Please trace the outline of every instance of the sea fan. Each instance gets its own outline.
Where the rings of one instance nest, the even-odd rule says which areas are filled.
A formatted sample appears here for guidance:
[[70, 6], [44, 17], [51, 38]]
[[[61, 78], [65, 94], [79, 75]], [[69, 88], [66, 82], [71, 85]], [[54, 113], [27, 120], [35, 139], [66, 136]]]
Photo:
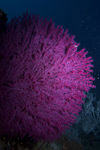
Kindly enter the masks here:
[[70, 127], [75, 121], [77, 116], [81, 110], [81, 106], [83, 102], [82, 98], [85, 98], [84, 91], [89, 91], [91, 87], [93, 88], [96, 86], [92, 85], [94, 79], [91, 75], [93, 65], [90, 63], [93, 61], [91, 57], [86, 57], [87, 51], [84, 49], [78, 51], [77, 48], [80, 45], [74, 41], [74, 35], [70, 36], [67, 29], [65, 32], [61, 26], [56, 27], [52, 20], [48, 21], [39, 17], [34, 15], [32, 16], [26, 13], [21, 17], [15, 18], [11, 20], [11, 22], [7, 24], [6, 30], [0, 38], [0, 136], [6, 135], [9, 137], [14, 137], [19, 136], [22, 138], [27, 135], [38, 141], [42, 139], [48, 141], [52, 141], [58, 138], [63, 133], [65, 129]]

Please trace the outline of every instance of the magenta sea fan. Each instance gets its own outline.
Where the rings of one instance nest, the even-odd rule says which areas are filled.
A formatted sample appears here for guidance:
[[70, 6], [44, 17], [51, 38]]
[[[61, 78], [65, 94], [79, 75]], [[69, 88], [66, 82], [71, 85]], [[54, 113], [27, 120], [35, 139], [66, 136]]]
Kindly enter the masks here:
[[6, 135], [10, 137], [20, 136], [22, 139], [26, 134], [36, 140], [42, 140], [52, 141], [56, 139], [63, 133], [65, 129], [70, 127], [75, 121], [77, 116], [81, 110], [81, 106], [83, 102], [82, 98], [86, 97], [83, 93], [89, 91], [91, 87], [93, 88], [96, 86], [92, 85], [94, 79], [91, 74], [93, 65], [90, 63], [93, 61], [91, 57], [86, 57], [87, 51], [83, 49], [79, 51], [77, 49], [79, 44], [75, 42], [74, 37], [69, 35], [66, 29], [65, 32], [61, 26], [56, 27], [52, 20], [48, 21], [39, 17], [34, 15], [32, 16], [26, 13], [21, 17], [15, 18], [10, 21], [7, 25], [6, 31], [1, 35], [0, 40], [0, 136]]

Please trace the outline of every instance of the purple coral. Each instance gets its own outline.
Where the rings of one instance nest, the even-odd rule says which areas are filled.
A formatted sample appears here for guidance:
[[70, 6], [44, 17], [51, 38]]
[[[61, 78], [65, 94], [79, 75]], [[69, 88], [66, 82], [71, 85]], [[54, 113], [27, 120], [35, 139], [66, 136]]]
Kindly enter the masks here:
[[22, 17], [14, 18], [7, 26], [5, 33], [1, 36], [0, 43], [0, 108], [0, 136], [5, 135], [12, 137], [18, 135], [22, 138], [26, 135], [32, 137], [36, 140], [52, 140], [56, 139], [63, 133], [66, 128], [70, 127], [71, 124], [75, 122], [76, 116], [81, 110], [82, 98], [85, 98], [84, 91], [89, 91], [91, 87], [96, 87], [92, 84], [94, 79], [91, 75], [93, 65], [90, 63], [93, 61], [91, 57], [86, 57], [87, 52], [84, 48], [80, 51], [77, 51], [78, 44], [74, 41], [74, 36], [70, 36], [67, 32], [67, 29], [65, 32], [61, 26], [55, 27], [54, 23], [51, 21], [44, 20], [34, 15], [32, 16], [26, 13]]

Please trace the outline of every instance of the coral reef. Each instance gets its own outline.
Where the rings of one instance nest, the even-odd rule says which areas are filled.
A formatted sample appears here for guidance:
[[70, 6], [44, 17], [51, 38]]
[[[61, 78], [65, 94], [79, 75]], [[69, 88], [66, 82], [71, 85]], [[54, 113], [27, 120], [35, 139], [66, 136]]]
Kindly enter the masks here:
[[92, 84], [94, 79], [91, 74], [93, 65], [91, 63], [93, 62], [92, 58], [86, 56], [88, 52], [83, 49], [79, 51], [77, 49], [79, 44], [75, 42], [73, 34], [71, 37], [68, 33], [68, 30], [64, 31], [61, 26], [55, 27], [55, 26], [51, 19], [50, 21], [44, 20], [38, 16], [32, 16], [27, 13], [25, 13], [22, 17], [18, 17], [11, 20], [11, 22], [7, 24], [6, 32], [0, 38], [0, 103], [0, 136], [17, 137], [23, 138], [25, 136], [31, 137], [35, 140], [38, 141], [43, 139], [45, 141], [52, 141], [56, 139], [68, 128], [75, 122], [76, 118], [79, 114], [82, 109], [82, 105], [83, 101], [82, 99], [86, 97], [84, 91], [89, 91], [90, 89], [96, 87]]
[[5, 139], [1, 141], [0, 139], [0, 145], [3, 145], [0, 148], [1, 148], [0, 150], [10, 150], [8, 149], [13, 150], [84, 150], [84, 149], [83, 145], [77, 142], [68, 140], [63, 136], [62, 135], [59, 139], [51, 143], [52, 142], [46, 142], [44, 143], [43, 141], [35, 143], [32, 139], [24, 138], [24, 139], [20, 141], [18, 137], [18, 139], [11, 140], [11, 139], [9, 140]]

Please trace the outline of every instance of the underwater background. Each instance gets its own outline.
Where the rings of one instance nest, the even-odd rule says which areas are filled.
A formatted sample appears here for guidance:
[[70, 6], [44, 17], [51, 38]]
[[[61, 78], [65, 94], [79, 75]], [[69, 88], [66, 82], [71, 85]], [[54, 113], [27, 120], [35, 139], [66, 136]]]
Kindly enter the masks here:
[[[83, 106], [83, 111], [78, 119], [78, 120], [74, 126], [72, 126], [72, 130], [68, 131], [65, 132], [65, 137], [74, 141], [78, 141], [80, 143], [85, 143], [82, 145], [87, 145], [88, 148], [85, 149], [100, 149], [99, 145], [100, 139], [100, 126], [99, 128], [100, 122], [100, 102], [99, 104], [100, 98], [100, 1], [98, 0], [69, 0], [71, 1], [65, 0], [13, 0], [0, 0], [0, 8], [7, 14], [8, 20], [7, 22], [10, 22], [11, 18], [16, 16], [23, 15], [23, 13], [27, 11], [32, 14], [40, 15], [40, 17], [47, 18], [48, 21], [52, 18], [55, 23], [56, 26], [61, 25], [63, 26], [64, 30], [69, 29], [69, 33], [72, 35], [75, 35], [75, 41], [79, 43], [80, 43], [79, 50], [85, 47], [88, 52], [90, 57], [91, 55], [94, 61], [93, 63], [94, 67], [93, 77], [95, 78], [94, 85], [96, 85], [96, 89], [91, 89], [89, 93], [87, 93], [87, 100], [86, 98], [87, 103]], [[58, 148], [55, 143], [55, 145], [51, 146], [53, 150], [53, 148], [58, 149]], [[92, 127], [89, 131], [89, 129], [92, 123], [93, 125]], [[98, 147], [93, 148], [94, 145]], [[87, 122], [88, 115], [90, 119], [89, 118]], [[60, 139], [63, 141], [66, 139]], [[87, 140], [88, 142], [89, 140], [89, 146], [88, 144]], [[84, 124], [83, 126], [83, 122], [85, 122]], [[93, 142], [95, 143], [93, 146]]]

